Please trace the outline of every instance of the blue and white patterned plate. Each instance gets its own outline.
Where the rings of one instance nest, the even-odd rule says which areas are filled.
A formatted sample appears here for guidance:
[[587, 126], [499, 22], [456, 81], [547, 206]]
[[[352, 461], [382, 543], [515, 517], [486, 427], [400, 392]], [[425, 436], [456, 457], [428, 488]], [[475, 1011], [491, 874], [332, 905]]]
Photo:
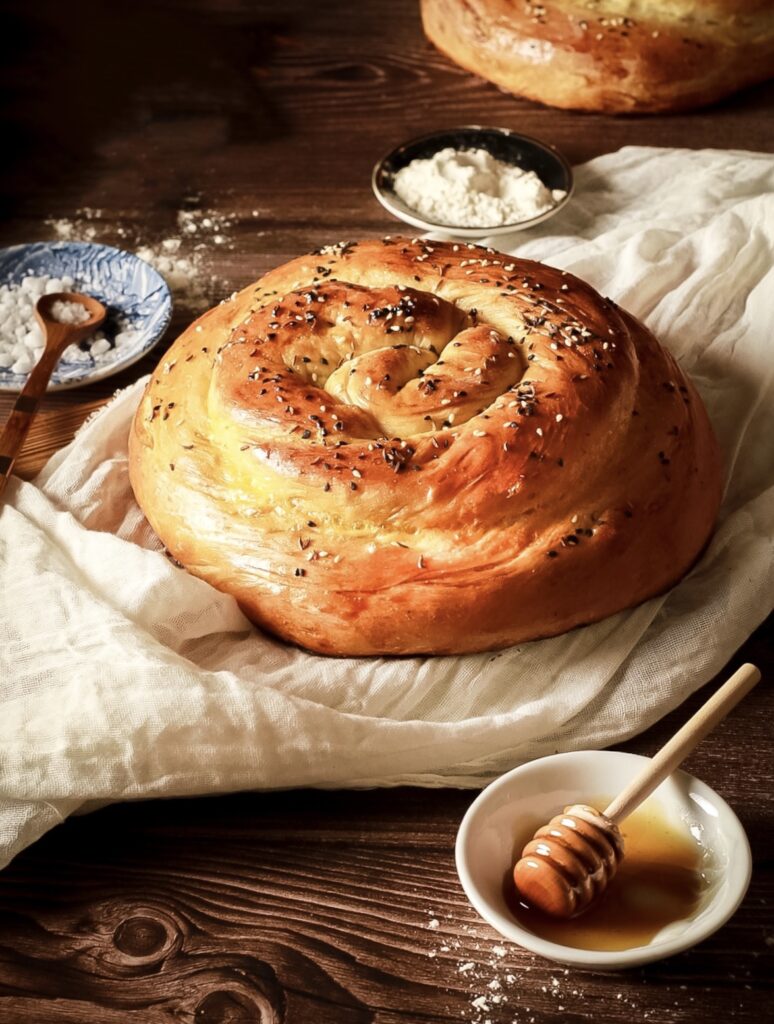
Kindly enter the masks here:
[[[76, 362], [60, 361], [51, 378], [48, 390], [62, 390], [88, 384], [114, 374], [139, 360], [161, 337], [169, 323], [172, 307], [170, 291], [163, 277], [149, 264], [131, 253], [109, 246], [85, 242], [40, 242], [0, 249], [0, 284], [19, 284], [24, 276], [72, 277], [72, 290], [91, 295], [103, 302], [109, 311], [103, 331], [110, 341], [118, 329], [117, 320], [123, 321], [121, 329], [135, 331], [135, 336], [112, 359], [98, 360], [89, 355]], [[0, 392], [20, 392], [27, 375], [0, 368]]]

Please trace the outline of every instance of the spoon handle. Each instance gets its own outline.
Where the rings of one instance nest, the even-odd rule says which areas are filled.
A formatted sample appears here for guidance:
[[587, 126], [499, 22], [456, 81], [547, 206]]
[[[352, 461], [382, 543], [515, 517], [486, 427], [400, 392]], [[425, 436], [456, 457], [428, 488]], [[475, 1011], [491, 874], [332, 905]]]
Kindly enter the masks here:
[[41, 398], [45, 392], [52, 373], [61, 357], [63, 346], [47, 344], [39, 360], [32, 370], [22, 390], [18, 396], [0, 437], [0, 498], [3, 493], [10, 477], [16, 458], [22, 447], [36, 413]]
[[747, 694], [761, 678], [760, 672], [754, 665], [744, 664], [709, 699], [658, 752], [645, 768], [609, 805], [604, 812], [605, 816], [617, 824], [624, 819], [658, 787], [678, 766], [687, 756]]

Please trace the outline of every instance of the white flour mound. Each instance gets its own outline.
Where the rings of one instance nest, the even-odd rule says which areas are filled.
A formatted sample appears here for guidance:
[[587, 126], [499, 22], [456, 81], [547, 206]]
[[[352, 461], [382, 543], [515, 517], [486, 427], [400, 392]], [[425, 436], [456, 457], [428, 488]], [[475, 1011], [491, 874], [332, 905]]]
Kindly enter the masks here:
[[462, 227], [492, 227], [529, 220], [549, 210], [567, 194], [561, 190], [549, 190], [535, 173], [501, 161], [482, 149], [458, 150], [448, 146], [427, 159], [415, 159], [394, 175], [394, 191], [406, 204], [432, 223]]

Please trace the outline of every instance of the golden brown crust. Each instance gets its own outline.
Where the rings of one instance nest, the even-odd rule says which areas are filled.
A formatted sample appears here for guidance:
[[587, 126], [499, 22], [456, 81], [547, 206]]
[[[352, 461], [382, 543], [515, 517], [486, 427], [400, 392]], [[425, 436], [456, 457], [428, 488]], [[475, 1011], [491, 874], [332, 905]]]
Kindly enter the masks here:
[[420, 0], [424, 29], [431, 41], [458, 64], [513, 93], [556, 107], [618, 113], [680, 110], [709, 104], [739, 89], [771, 77], [774, 66], [774, 6], [766, 0], [672, 0], [557, 0]]
[[665, 590], [691, 566], [711, 533], [721, 495], [718, 449], [701, 401], [675, 363], [642, 325], [571, 274], [471, 245], [387, 239], [335, 245], [282, 266], [199, 319], [173, 345], [153, 375], [135, 417], [130, 440], [130, 474], [138, 501], [171, 554], [192, 572], [235, 596], [247, 614], [263, 627], [311, 649], [335, 655], [467, 652], [502, 647], [599, 619]]

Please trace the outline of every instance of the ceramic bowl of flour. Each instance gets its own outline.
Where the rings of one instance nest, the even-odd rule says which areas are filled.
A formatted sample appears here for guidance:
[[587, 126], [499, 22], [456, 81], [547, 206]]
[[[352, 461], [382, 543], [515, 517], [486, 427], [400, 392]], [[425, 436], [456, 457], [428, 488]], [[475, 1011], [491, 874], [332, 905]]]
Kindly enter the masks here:
[[19, 392], [42, 349], [42, 337], [34, 321], [34, 303], [45, 292], [80, 291], [105, 303], [108, 313], [104, 327], [97, 335], [67, 349], [53, 372], [49, 390], [61, 390], [85, 385], [112, 375], [135, 363], [158, 342], [169, 323], [172, 307], [170, 291], [162, 276], [150, 265], [131, 253], [95, 242], [40, 242], [0, 249], [0, 392]]
[[558, 213], [570, 200], [573, 189], [572, 169], [563, 156], [550, 146], [536, 139], [502, 128], [468, 126], [434, 133], [410, 140], [393, 149], [376, 164], [372, 173], [372, 188], [379, 202], [395, 217], [423, 230], [462, 238], [479, 238], [501, 235], [535, 226]]

